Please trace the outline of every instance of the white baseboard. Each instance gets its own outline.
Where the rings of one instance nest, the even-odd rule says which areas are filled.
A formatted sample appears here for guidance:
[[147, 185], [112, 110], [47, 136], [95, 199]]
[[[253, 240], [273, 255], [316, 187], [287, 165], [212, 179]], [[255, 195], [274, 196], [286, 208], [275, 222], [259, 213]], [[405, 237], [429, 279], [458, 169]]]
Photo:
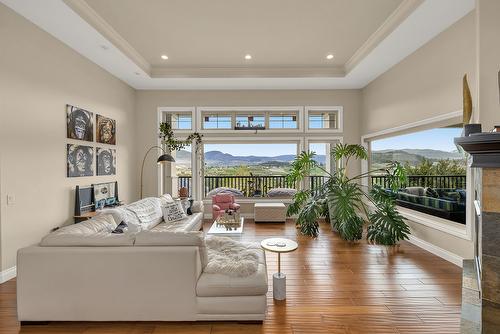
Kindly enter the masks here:
[[16, 266], [12, 267], [0, 272], [0, 284], [5, 282], [11, 279], [16, 277]]
[[463, 258], [457, 255], [439, 247], [428, 242], [411, 235], [410, 235], [408, 241], [416, 246], [421, 248], [452, 263], [460, 267], [464, 266], [463, 265]]

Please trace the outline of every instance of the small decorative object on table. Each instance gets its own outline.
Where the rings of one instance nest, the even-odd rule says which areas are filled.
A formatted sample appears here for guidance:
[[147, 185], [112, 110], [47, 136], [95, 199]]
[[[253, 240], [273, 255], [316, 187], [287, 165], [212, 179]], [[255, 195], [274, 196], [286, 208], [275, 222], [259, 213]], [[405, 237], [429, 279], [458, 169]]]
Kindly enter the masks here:
[[220, 215], [216, 220], [216, 225], [225, 227], [227, 231], [236, 230], [241, 227], [241, 224], [240, 215], [238, 211], [227, 209], [224, 214]]

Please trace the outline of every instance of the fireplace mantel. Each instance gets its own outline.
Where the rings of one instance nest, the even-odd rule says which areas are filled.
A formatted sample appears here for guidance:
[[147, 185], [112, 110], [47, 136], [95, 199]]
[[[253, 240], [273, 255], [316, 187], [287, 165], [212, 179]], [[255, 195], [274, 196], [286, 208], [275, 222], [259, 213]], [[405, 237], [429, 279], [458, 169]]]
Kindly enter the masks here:
[[454, 140], [455, 144], [461, 146], [465, 151], [471, 155], [472, 159], [471, 167], [488, 168], [500, 168], [500, 132], [492, 132], [490, 133], [483, 133], [473, 134], [467, 137], [459, 137]]
[[[455, 143], [460, 146], [471, 155], [471, 167], [475, 168], [475, 201], [477, 209], [475, 221], [475, 252], [481, 300], [480, 307], [481, 333], [500, 333], [500, 211], [500, 133], [479, 133], [465, 137], [455, 138]], [[461, 313], [464, 315], [464, 305]]]

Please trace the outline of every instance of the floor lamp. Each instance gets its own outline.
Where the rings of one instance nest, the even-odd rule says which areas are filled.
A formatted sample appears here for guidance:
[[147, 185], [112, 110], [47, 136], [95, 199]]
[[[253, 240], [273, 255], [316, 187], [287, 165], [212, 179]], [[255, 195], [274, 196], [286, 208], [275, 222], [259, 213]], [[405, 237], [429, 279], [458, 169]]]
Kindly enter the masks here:
[[142, 163], [141, 172], [140, 196], [141, 200], [143, 197], [143, 174], [145, 162], [149, 152], [156, 148], [161, 150], [164, 153], [158, 157], [157, 162], [159, 164], [170, 162], [175, 162], [175, 160], [170, 154], [166, 153], [164, 149], [162, 147], [158, 146], [152, 146], [152, 147], [148, 149], [148, 150], [144, 156]]

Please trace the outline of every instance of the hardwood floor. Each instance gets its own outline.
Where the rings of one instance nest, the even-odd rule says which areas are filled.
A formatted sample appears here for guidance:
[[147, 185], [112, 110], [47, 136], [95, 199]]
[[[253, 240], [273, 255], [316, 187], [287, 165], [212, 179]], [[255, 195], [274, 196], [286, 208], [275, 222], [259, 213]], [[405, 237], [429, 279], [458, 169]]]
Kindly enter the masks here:
[[[277, 254], [266, 253], [269, 274], [268, 311], [266, 320], [262, 324], [248, 323], [205, 322], [199, 323], [53, 323], [20, 327], [16, 319], [15, 279], [0, 285], [0, 334], [7, 333], [144, 333], [162, 334], [167, 333], [203, 334], [256, 333], [305, 334], [336, 333], [460, 333], [461, 269], [405, 241], [398, 248], [370, 245], [363, 240], [357, 244], [350, 244], [341, 240], [329, 230], [329, 226], [322, 224], [319, 238], [313, 239], [297, 235], [293, 222], [285, 224], [255, 224], [251, 221], [246, 221], [243, 240], [258, 241], [271, 236], [284, 236], [298, 241], [300, 247], [296, 252], [282, 255], [282, 267], [287, 276], [287, 300], [279, 302], [272, 299], [272, 275], [277, 269]], [[209, 228], [210, 222], [206, 221], [205, 230]]]

